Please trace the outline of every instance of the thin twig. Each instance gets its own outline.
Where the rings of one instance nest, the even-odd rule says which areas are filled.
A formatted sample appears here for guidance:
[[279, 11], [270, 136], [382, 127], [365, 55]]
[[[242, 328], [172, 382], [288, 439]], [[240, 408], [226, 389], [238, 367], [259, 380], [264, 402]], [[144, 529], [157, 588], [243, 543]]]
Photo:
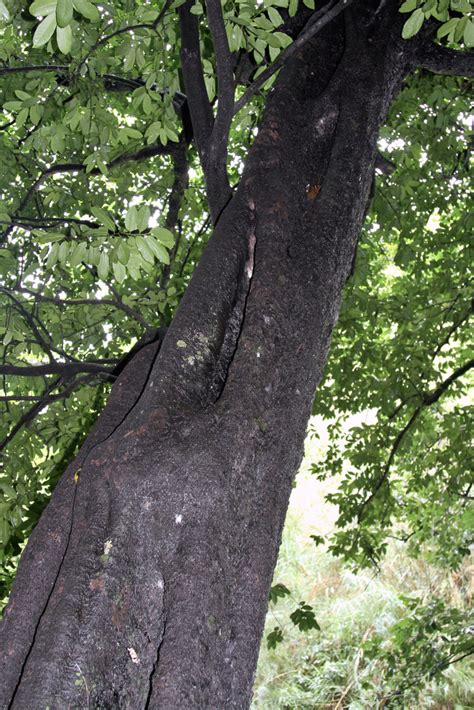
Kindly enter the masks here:
[[341, 0], [336, 5], [330, 4], [312, 15], [300, 34], [291, 45], [284, 49], [273, 63], [269, 66], [255, 79], [242, 96], [234, 105], [234, 115], [240, 111], [243, 107], [284, 64], [287, 60], [309, 40], [313, 38], [322, 28], [343, 11], [354, 1], [352, 0]]

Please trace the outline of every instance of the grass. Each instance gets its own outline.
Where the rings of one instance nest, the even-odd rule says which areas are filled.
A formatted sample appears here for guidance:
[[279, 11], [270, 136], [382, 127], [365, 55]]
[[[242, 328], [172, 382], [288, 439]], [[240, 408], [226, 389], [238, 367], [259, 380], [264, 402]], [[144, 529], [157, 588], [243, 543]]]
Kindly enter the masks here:
[[[364, 571], [355, 575], [321, 547], [316, 547], [309, 536], [327, 534], [334, 526], [337, 511], [323, 499], [336, 486], [327, 482], [318, 482], [309, 472], [309, 464], [320, 455], [313, 442], [309, 442], [309, 448], [291, 500], [274, 581], [286, 585], [292, 594], [270, 605], [256, 676], [252, 710], [344, 710], [377, 710], [390, 707], [406, 710], [461, 710], [474, 708], [474, 667], [469, 659], [449, 667], [437, 683], [420, 680], [415, 699], [401, 705], [388, 701], [389, 680], [380, 661], [366, 658], [363, 646], [366, 641], [376, 635], [389, 639], [391, 626], [406, 614], [405, 608], [400, 599], [401, 594], [415, 594], [427, 601], [436, 595], [457, 606], [464, 607], [471, 601], [473, 586], [469, 579], [469, 568], [453, 573], [438, 569], [420, 560], [410, 559], [400, 543], [391, 545], [379, 574]], [[320, 629], [302, 633], [292, 624], [289, 615], [303, 599], [313, 607]], [[267, 649], [265, 638], [276, 626], [282, 630], [284, 639], [275, 649]]]

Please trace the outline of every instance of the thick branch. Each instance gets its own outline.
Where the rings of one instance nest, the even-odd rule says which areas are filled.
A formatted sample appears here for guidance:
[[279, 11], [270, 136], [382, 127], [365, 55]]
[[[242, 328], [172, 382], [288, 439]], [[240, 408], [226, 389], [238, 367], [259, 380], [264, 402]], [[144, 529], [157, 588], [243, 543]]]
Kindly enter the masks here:
[[437, 74], [470, 77], [474, 77], [474, 51], [469, 51], [463, 52], [445, 47], [436, 43], [432, 42], [425, 45], [421, 45], [420, 50], [415, 56], [415, 62], [417, 66]]
[[[188, 185], [188, 169], [189, 169], [186, 145], [183, 139], [180, 144], [181, 148], [174, 158], [174, 163], [173, 167], [174, 177], [173, 183], [168, 201], [168, 208], [164, 226], [171, 231], [176, 233], [177, 226], [181, 227], [179, 215], [186, 189]], [[178, 250], [181, 233], [179, 228], [173, 248], [170, 254], [170, 263], [164, 265], [159, 281], [159, 286], [160, 290], [164, 289], [168, 283], [171, 271], [171, 266], [174, 262]]]
[[212, 109], [208, 98], [204, 80], [199, 41], [199, 19], [189, 11], [193, 5], [193, 0], [188, 0], [185, 4], [181, 5], [178, 10], [180, 23], [181, 41], [181, 48], [180, 53], [184, 84], [191, 116], [196, 144], [200, 157], [201, 163], [204, 167], [207, 157], [208, 145], [213, 128], [214, 120]]
[[235, 87], [233, 72], [233, 61], [227, 38], [220, 0], [206, 0], [207, 11], [209, 26], [213, 42], [216, 61], [216, 69], [218, 85], [218, 109], [210, 141], [208, 160], [206, 166], [208, 191], [213, 193], [212, 203], [216, 202], [216, 217], [228, 201], [231, 194], [231, 190], [227, 173], [227, 153], [229, 134], [233, 114], [234, 94]]

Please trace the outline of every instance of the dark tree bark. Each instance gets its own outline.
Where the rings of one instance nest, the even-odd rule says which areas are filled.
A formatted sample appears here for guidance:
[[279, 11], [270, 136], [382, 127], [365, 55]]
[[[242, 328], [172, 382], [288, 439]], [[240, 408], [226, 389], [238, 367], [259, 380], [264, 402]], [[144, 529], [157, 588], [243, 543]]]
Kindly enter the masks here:
[[59, 484], [24, 553], [4, 621], [1, 707], [24, 708], [248, 708], [270, 586], [293, 478], [301, 459], [305, 430], [315, 390], [322, 374], [344, 284], [350, 271], [373, 176], [379, 126], [410, 65], [410, 43], [402, 42], [396, 3], [375, 4], [367, 0], [332, 21], [289, 60], [278, 78], [238, 190], [219, 218], [215, 232], [163, 342], [146, 346], [125, 368], [93, 433]]

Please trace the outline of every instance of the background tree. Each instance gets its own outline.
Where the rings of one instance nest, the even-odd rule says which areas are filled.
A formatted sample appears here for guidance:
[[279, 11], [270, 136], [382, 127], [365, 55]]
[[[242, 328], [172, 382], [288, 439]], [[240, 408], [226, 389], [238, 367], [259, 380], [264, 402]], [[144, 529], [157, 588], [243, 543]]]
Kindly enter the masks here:
[[[473, 26], [468, 3], [427, 2], [389, 3], [329, 3], [314, 11], [311, 1], [179, 3], [93, 5], [86, 0], [37, 0], [27, 9], [19, 3], [3, 4], [2, 77], [4, 95], [2, 212], [3, 394], [5, 417], [2, 521], [7, 589], [14, 560], [63, 470], [70, 463], [25, 552], [5, 620], [5, 703], [17, 707], [103, 704], [115, 707], [246, 706], [281, 529], [316, 384], [321, 376], [344, 285], [353, 270], [355, 249], [377, 166], [384, 176], [361, 246], [327, 377], [315, 406], [334, 421], [334, 443], [340, 435], [340, 418], [371, 408], [374, 422], [352, 434], [349, 469], [336, 498], [342, 511], [333, 550], [360, 564], [379, 559], [392, 526], [412, 541], [446, 553], [446, 537], [457, 542], [447, 556], [454, 565], [465, 552], [469, 488], [464, 437], [466, 414], [459, 409], [472, 360], [463, 336], [471, 308], [467, 290], [467, 96], [465, 79], [433, 77], [431, 73], [472, 76], [472, 56], [432, 41], [472, 44]], [[377, 135], [404, 80], [407, 84], [385, 125], [382, 144], [395, 165], [377, 154]], [[96, 427], [75, 456], [116, 378], [118, 382]], [[342, 451], [334, 444], [327, 470], [340, 471]], [[442, 521], [438, 545], [433, 545], [432, 519]], [[139, 342], [129, 357], [123, 355], [134, 338]], [[448, 532], [446, 510], [456, 523]], [[210, 231], [215, 234], [201, 259]]]

